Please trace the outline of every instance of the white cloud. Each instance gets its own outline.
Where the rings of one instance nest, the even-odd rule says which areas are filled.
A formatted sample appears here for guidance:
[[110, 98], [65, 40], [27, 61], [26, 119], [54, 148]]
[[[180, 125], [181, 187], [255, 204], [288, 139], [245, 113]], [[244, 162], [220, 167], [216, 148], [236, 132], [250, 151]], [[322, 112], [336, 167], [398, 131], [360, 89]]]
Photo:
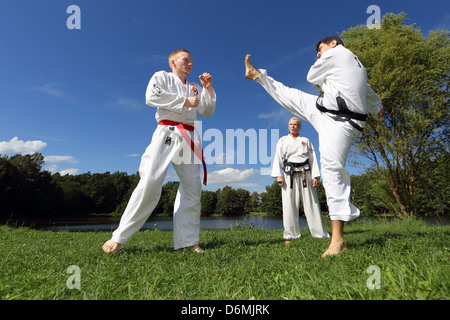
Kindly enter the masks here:
[[17, 153], [21, 153], [22, 155], [35, 153], [41, 150], [47, 146], [47, 143], [40, 140], [26, 141], [21, 140], [17, 137], [13, 137], [10, 141], [0, 141], [0, 153], [6, 154]]
[[52, 174], [57, 173], [58, 173], [61, 175], [68, 175], [66, 174], [73, 175], [77, 175], [79, 171], [79, 169], [75, 168], [69, 168], [60, 170], [60, 168], [55, 164], [51, 164], [45, 166], [44, 170], [50, 171]]
[[289, 120], [293, 115], [287, 111], [283, 108], [278, 108], [269, 113], [262, 113], [258, 114], [258, 119], [268, 119], [271, 126], [281, 125], [285, 123], [287, 129], [287, 125]]
[[79, 170], [80, 169], [73, 168], [69, 168], [61, 170], [57, 164], [58, 163], [63, 162], [74, 163], [78, 163], [79, 161], [75, 158], [72, 156], [67, 155], [65, 156], [45, 156], [44, 159], [45, 163], [47, 164], [44, 169], [49, 171], [52, 173], [59, 173], [62, 175], [68, 175], [66, 174], [74, 175], [78, 174]]
[[208, 174], [208, 185], [212, 185], [232, 183], [242, 183], [260, 171], [255, 169], [250, 169], [242, 170], [231, 168], [227, 168], [209, 173]]
[[71, 156], [45, 156], [45, 159], [44, 159], [46, 163], [54, 163], [65, 162], [74, 163], [78, 163], [78, 160]]
[[[21, 155], [32, 154], [38, 152], [47, 146], [47, 143], [40, 140], [26, 141], [21, 140], [17, 137], [13, 137], [10, 141], [0, 141], [0, 154], [7, 154], [7, 155], [20, 153]], [[44, 169], [54, 173], [58, 172], [62, 175], [70, 174], [73, 175], [78, 174], [79, 170], [75, 168], [71, 168], [59, 170], [57, 163], [63, 162], [74, 163], [80, 162], [72, 156], [66, 155], [64, 156], [44, 156], [44, 160], [46, 164]]]
[[307, 46], [299, 49], [295, 51], [282, 56], [277, 59], [270, 67], [271, 70], [275, 67], [279, 67], [277, 66], [288, 64], [300, 58], [306, 53], [310, 54], [314, 57], [316, 53], [315, 51], [315, 47], [313, 46]]
[[66, 169], [59, 171], [59, 172], [61, 176], [68, 175], [77, 175], [79, 171], [79, 169], [73, 168], [69, 168], [71, 169]]
[[55, 83], [48, 83], [41, 86], [34, 88], [38, 91], [50, 96], [66, 99], [68, 97], [67, 93], [62, 90], [58, 88], [59, 85]]
[[116, 103], [117, 105], [123, 108], [133, 110], [138, 110], [143, 108], [146, 106], [144, 102], [135, 99], [125, 98], [121, 98], [116, 101]]

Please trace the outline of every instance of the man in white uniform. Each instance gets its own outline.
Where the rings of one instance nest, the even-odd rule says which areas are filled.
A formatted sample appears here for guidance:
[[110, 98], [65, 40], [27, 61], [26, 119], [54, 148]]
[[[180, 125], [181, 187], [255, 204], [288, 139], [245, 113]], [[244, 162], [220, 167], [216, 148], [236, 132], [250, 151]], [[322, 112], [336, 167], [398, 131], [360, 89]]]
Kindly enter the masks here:
[[[200, 204], [202, 187], [201, 180], [200, 162], [203, 158], [201, 147], [194, 145], [194, 123], [197, 113], [203, 117], [209, 117], [213, 115], [215, 110], [216, 96], [212, 84], [212, 76], [207, 73], [200, 74], [199, 79], [203, 87], [186, 79], [191, 72], [193, 60], [188, 50], [181, 49], [174, 52], [169, 56], [169, 62], [172, 72], [159, 71], [154, 74], [149, 82], [146, 93], [146, 104], [157, 108], [155, 116], [158, 125], [153, 135], [152, 140], [142, 157], [139, 169], [140, 181], [130, 198], [129, 202], [123, 214], [118, 228], [113, 233], [112, 238], [103, 245], [103, 249], [107, 254], [118, 250], [119, 246], [126, 243], [144, 224], [158, 203], [161, 193], [163, 184], [169, 165], [173, 163], [174, 168], [180, 180], [180, 184], [174, 206], [173, 228], [174, 250], [190, 247], [197, 252], [203, 252], [198, 244], [199, 240]], [[204, 183], [206, 183], [206, 171], [204, 166]], [[183, 151], [183, 156], [178, 155]]]
[[307, 75], [308, 82], [319, 85], [325, 93], [321, 96], [311, 95], [296, 89], [287, 87], [268, 76], [266, 70], [256, 70], [250, 62], [250, 55], [246, 56], [245, 62], [246, 68], [246, 78], [254, 80], [262, 85], [269, 94], [284, 108], [312, 125], [318, 133], [322, 179], [326, 193], [329, 212], [333, 230], [330, 245], [322, 256], [334, 255], [346, 249], [343, 236], [343, 230], [344, 222], [353, 220], [360, 215], [360, 211], [350, 201], [350, 176], [345, 169], [346, 160], [353, 140], [360, 135], [364, 127], [367, 114], [382, 116], [381, 100], [367, 83], [367, 74], [365, 68], [354, 54], [343, 46], [342, 40], [338, 37], [327, 37], [317, 43], [318, 58]]
[[282, 193], [284, 236], [285, 240], [297, 239], [301, 237], [299, 223], [299, 205], [301, 200], [307, 221], [311, 234], [314, 238], [329, 238], [329, 235], [322, 225], [320, 206], [317, 193], [318, 179], [320, 177], [319, 168], [313, 146], [309, 139], [298, 134], [302, 124], [298, 118], [294, 117], [289, 120], [289, 128], [290, 134], [282, 137], [278, 141], [271, 175], [275, 178], [282, 188]]

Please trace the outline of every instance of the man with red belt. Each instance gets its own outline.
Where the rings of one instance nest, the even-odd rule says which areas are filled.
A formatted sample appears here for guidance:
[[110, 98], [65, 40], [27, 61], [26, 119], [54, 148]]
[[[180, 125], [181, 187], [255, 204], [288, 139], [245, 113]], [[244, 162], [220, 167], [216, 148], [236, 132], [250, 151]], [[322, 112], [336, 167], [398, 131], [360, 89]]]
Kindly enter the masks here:
[[168, 167], [172, 163], [180, 180], [180, 184], [174, 206], [173, 228], [174, 250], [190, 247], [197, 252], [203, 251], [198, 244], [199, 240], [201, 199], [201, 173], [199, 163], [203, 162], [204, 176], [204, 184], [206, 184], [206, 169], [200, 142], [195, 146], [194, 141], [194, 125], [197, 113], [203, 117], [210, 117], [215, 113], [216, 96], [212, 84], [212, 78], [210, 74], [204, 73], [198, 77], [202, 86], [185, 79], [191, 73], [193, 61], [189, 51], [182, 49], [169, 54], [169, 62], [172, 72], [160, 71], [155, 73], [150, 80], [146, 92], [146, 104], [157, 108], [155, 116], [156, 120], [159, 124], [154, 133], [150, 144], [143, 155], [139, 169], [140, 181], [130, 198], [129, 202], [122, 216], [119, 226], [113, 233], [112, 238], [105, 243], [102, 248], [107, 253], [116, 252], [121, 244], [125, 244], [144, 224], [158, 203]]

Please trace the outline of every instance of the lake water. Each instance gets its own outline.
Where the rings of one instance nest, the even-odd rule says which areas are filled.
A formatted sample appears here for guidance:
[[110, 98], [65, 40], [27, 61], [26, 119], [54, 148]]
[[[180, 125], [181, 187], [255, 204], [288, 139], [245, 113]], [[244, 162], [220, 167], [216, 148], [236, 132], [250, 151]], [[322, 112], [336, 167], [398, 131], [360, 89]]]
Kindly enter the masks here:
[[[35, 229], [55, 231], [63, 230], [72, 231], [113, 231], [119, 226], [120, 217], [102, 216], [93, 216], [89, 217], [65, 218], [41, 221], [0, 221], [0, 224], [21, 225]], [[204, 230], [229, 230], [233, 227], [234, 228], [252, 227], [257, 230], [274, 230], [283, 229], [283, 224], [282, 217], [258, 216], [250, 216], [248, 217], [202, 217], [200, 221], [200, 228]], [[173, 230], [173, 217], [166, 217], [153, 216], [146, 222], [141, 230]], [[450, 225], [450, 217], [437, 217], [423, 218], [430, 226], [439, 225]], [[299, 218], [300, 229], [307, 227], [307, 222], [304, 215]], [[377, 219], [375, 218], [359, 218], [362, 219]]]
[[[283, 229], [283, 224], [282, 217], [252, 216], [248, 217], [202, 217], [200, 221], [200, 228], [206, 230], [228, 230], [232, 227], [238, 227], [242, 228], [246, 226], [249, 227], [252, 225], [253, 229], [264, 230], [270, 230]], [[113, 231], [119, 226], [119, 218], [113, 219], [116, 221], [111, 221], [111, 218], [93, 218], [92, 220], [86, 221], [77, 221], [75, 220], [63, 222], [55, 222], [52, 226], [40, 227], [41, 229], [56, 231], [60, 230], [77, 231]], [[141, 230], [173, 230], [173, 217], [151, 217], [144, 225]], [[308, 226], [305, 217], [300, 218], [300, 227], [302, 228]]]

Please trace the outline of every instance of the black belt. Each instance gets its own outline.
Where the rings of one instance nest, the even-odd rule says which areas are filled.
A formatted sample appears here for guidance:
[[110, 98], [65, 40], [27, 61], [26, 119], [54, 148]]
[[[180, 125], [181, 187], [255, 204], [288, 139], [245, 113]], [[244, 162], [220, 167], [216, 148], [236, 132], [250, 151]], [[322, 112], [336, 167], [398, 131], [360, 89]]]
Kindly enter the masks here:
[[354, 112], [348, 109], [347, 105], [344, 99], [340, 96], [336, 97], [337, 103], [339, 110], [334, 110], [328, 109], [318, 103], [318, 100], [324, 95], [320, 95], [316, 101], [316, 106], [321, 112], [325, 112], [330, 113], [337, 116], [332, 118], [336, 121], [347, 121], [356, 129], [362, 132], [364, 129], [352, 120], [366, 121], [367, 117], [367, 114], [362, 114]]
[[310, 171], [309, 160], [309, 159], [301, 163], [288, 162], [286, 158], [283, 161], [283, 170], [284, 172], [289, 174], [290, 176], [290, 187], [292, 190], [293, 186], [293, 177], [295, 173], [299, 173], [302, 172], [302, 178], [303, 188], [307, 188], [306, 177], [306, 171]]

